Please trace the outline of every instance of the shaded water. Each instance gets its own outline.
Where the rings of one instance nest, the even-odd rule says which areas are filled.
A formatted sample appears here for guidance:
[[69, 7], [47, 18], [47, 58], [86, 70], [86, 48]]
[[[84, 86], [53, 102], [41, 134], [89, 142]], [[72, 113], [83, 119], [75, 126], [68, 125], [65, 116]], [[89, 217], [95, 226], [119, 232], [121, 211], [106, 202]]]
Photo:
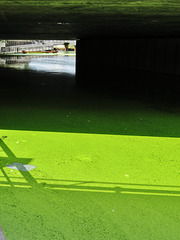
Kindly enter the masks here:
[[66, 56], [61, 56], [57, 55], [59, 56], [6, 56], [0, 57], [0, 65], [1, 67], [12, 68], [23, 70], [31, 70], [41, 72], [46, 72], [54, 74], [66, 74], [75, 75], [75, 56], [71, 56], [65, 55]]

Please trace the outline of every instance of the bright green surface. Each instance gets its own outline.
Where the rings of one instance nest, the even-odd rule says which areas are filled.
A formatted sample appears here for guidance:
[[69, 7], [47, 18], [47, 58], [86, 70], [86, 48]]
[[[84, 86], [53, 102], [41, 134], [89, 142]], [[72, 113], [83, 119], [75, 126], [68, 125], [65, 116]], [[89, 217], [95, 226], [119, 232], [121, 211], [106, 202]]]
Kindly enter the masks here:
[[[8, 240], [53, 239], [79, 240], [84, 239], [134, 239], [168, 239], [177, 240], [180, 233], [179, 223], [180, 211], [180, 189], [179, 185], [180, 167], [179, 159], [180, 153], [180, 138], [174, 138], [132, 136], [89, 134], [63, 133], [28, 131], [1, 130], [1, 136], [9, 136], [1, 141], [0, 162], [0, 215], [1, 223]], [[28, 173], [5, 168], [6, 163], [18, 162], [31, 164], [38, 167]]]

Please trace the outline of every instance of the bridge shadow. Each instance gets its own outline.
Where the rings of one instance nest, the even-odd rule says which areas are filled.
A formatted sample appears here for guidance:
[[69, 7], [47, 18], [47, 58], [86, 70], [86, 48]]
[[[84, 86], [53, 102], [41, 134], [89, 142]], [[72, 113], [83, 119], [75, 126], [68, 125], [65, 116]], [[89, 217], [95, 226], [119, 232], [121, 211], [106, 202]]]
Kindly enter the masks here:
[[[122, 89], [102, 89], [96, 89], [96, 87], [87, 89], [80, 89], [75, 86], [75, 77], [64, 75], [58, 76], [26, 71], [8, 70], [3, 70], [2, 78], [4, 78], [4, 87], [0, 97], [0, 110], [1, 114], [0, 123], [1, 129], [62, 132], [102, 134], [128, 135], [143, 136], [174, 137], [180, 137], [180, 123], [179, 119], [180, 107], [180, 102], [178, 98], [170, 96], [170, 94], [148, 95], [142, 93], [130, 93], [125, 94]], [[11, 80], [7, 79], [8, 75]]]

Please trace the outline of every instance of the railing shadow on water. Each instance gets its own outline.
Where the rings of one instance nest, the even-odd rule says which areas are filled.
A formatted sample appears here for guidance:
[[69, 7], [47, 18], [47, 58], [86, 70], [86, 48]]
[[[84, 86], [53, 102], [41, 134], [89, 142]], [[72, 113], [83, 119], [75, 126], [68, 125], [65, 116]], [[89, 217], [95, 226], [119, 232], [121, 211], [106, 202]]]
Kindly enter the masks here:
[[89, 193], [94, 192], [98, 193], [135, 194], [155, 195], [166, 196], [180, 196], [180, 186], [162, 185], [146, 184], [132, 183], [114, 182], [110, 182], [78, 180], [57, 179], [41, 178], [36, 178], [32, 176], [22, 164], [20, 166], [16, 164], [17, 170], [21, 173], [21, 177], [8, 176], [8, 174], [5, 169], [6, 165], [10, 163], [19, 163], [19, 162], [24, 163], [30, 163], [31, 159], [23, 158], [17, 158], [14, 154], [4, 142], [1, 138], [0, 140], [0, 146], [7, 156], [7, 158], [0, 158], [0, 169], [2, 174], [0, 177], [0, 188], [3, 187], [19, 188], [23, 187], [24, 189], [29, 188], [40, 190], [40, 189], [45, 190], [64, 191], [89, 192]]

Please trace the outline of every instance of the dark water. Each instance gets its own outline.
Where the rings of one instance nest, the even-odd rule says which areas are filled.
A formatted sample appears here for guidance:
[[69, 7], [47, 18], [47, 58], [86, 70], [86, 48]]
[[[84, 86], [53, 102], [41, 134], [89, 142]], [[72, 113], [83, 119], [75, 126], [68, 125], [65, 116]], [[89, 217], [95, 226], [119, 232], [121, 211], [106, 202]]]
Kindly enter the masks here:
[[0, 64], [1, 68], [2, 66], [6, 68], [13, 68], [21, 70], [31, 70], [41, 72], [45, 72], [55, 74], [64, 74], [75, 75], [75, 56], [70, 56], [67, 55], [63, 56], [11, 56], [1, 57], [0, 60]]

